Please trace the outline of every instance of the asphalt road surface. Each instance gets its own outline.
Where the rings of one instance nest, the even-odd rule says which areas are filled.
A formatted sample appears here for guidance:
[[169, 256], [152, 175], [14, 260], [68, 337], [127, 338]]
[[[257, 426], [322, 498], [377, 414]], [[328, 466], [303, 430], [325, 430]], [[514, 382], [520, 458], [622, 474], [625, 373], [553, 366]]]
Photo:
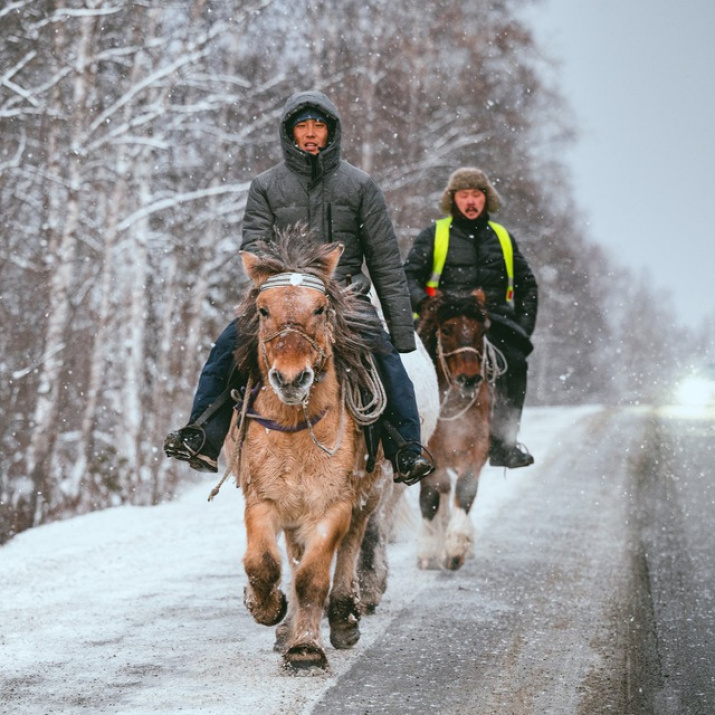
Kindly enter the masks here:
[[715, 709], [715, 562], [713, 558], [715, 501], [715, 423], [710, 420], [645, 410], [602, 413], [565, 438], [538, 482], [520, 491], [519, 499], [505, 508], [496, 526], [480, 536], [476, 556], [458, 573], [444, 573], [393, 621], [386, 632], [314, 707], [312, 713], [480, 715], [565, 714], [713, 715]]

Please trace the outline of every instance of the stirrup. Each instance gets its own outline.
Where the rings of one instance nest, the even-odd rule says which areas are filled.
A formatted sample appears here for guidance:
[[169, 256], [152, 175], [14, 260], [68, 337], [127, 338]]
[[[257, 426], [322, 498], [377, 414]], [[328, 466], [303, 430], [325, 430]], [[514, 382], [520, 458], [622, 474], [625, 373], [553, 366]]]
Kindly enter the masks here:
[[206, 443], [206, 436], [204, 430], [200, 427], [196, 427], [191, 424], [167, 435], [163, 446], [166, 456], [178, 459], [184, 461], [189, 461], [200, 454]]
[[[409, 486], [413, 485], [417, 483], [434, 472], [436, 468], [434, 458], [427, 448], [417, 442], [407, 442], [399, 447], [393, 461], [393, 470], [394, 474], [393, 481], [397, 483], [403, 483]], [[407, 449], [415, 445], [419, 447], [419, 453]], [[428, 456], [423, 456], [422, 451]], [[405, 460], [409, 463], [404, 464]]]

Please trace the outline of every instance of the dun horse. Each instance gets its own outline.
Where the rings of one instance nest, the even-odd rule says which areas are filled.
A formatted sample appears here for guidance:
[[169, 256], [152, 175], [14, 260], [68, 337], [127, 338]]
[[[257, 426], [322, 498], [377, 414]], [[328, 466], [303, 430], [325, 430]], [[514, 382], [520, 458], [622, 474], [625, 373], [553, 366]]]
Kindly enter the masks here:
[[[371, 524], [372, 541], [360, 552], [369, 518], [376, 520], [393, 489], [391, 466], [378, 456], [374, 470], [366, 471], [366, 446], [360, 422], [376, 418], [380, 408], [370, 417], [357, 397], [368, 383], [376, 393], [370, 337], [379, 326], [373, 314], [352, 291], [341, 288], [331, 277], [343, 250], [340, 244], [315, 244], [308, 235], [292, 230], [278, 236], [276, 242], [261, 247], [261, 255], [242, 253], [243, 266], [253, 285], [239, 311], [239, 333], [243, 338], [236, 352], [237, 364], [257, 385], [247, 387], [236, 429], [229, 436], [237, 479], [244, 494], [247, 547], [243, 562], [248, 579], [243, 601], [258, 624], [277, 625], [288, 615], [277, 631], [277, 643], [289, 671], [326, 668], [327, 658], [321, 635], [321, 621], [326, 605], [332, 646], [347, 649], [358, 641], [360, 612], [374, 610], [386, 585], [386, 574], [357, 574], [357, 562], [365, 569], [387, 568], [385, 558], [368, 550], [383, 547], [387, 539], [380, 525]], [[281, 555], [277, 539], [282, 532], [292, 574], [290, 600], [281, 589]], [[331, 563], [335, 560], [331, 586]]]
[[[440, 568], [459, 569], [473, 550], [474, 532], [469, 513], [476, 496], [480, 473], [488, 457], [490, 442], [490, 416], [494, 381], [504, 366], [503, 358], [487, 339], [489, 321], [484, 305], [484, 292], [477, 290], [466, 296], [438, 295], [427, 300], [422, 309], [418, 332], [435, 364], [442, 398], [438, 425], [429, 443], [429, 447], [436, 460], [438, 470], [420, 482], [420, 508], [422, 516], [422, 527], [419, 541], [418, 566], [422, 569]], [[453, 479], [455, 483], [452, 506], [450, 500]]]

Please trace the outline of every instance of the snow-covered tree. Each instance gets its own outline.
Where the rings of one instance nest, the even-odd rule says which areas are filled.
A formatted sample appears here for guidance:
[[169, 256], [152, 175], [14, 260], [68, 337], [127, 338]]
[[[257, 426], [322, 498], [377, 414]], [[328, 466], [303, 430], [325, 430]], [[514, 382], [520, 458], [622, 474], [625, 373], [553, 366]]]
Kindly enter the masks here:
[[[185, 421], [196, 379], [212, 340], [228, 322], [245, 287], [238, 254], [245, 197], [251, 178], [281, 158], [276, 126], [287, 95], [313, 87], [325, 91], [342, 110], [345, 157], [374, 175], [384, 189], [405, 253], [415, 233], [438, 216], [437, 201], [451, 171], [462, 165], [479, 165], [491, 175], [506, 200], [503, 217], [533, 265], [543, 289], [529, 399], [539, 402], [588, 400], [622, 388], [604, 377], [615, 335], [636, 355], [635, 340], [606, 316], [623, 283], [581, 229], [558, 153], [572, 129], [557, 93], [541, 82], [538, 49], [517, 13], [526, 0], [420, 3], [397, 0], [298, 1], [252, 0], [228, 2], [138, 3], [128, 0], [13, 0], [0, 8], [0, 206], [0, 308], [4, 337], [0, 345], [0, 539], [52, 518], [119, 503], [155, 503], [171, 496], [187, 469], [162, 458], [161, 445], [165, 433]], [[648, 304], [647, 284], [636, 302]]]

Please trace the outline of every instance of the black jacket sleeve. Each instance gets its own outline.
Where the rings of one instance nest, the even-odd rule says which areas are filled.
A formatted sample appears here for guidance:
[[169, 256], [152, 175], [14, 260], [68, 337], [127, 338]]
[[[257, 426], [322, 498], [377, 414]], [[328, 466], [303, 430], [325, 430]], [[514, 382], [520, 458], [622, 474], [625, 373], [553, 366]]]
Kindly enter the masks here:
[[365, 260], [388, 326], [392, 343], [399, 352], [410, 352], [416, 349], [413, 324], [407, 286], [397, 240], [382, 192], [374, 181], [370, 180], [364, 187], [363, 206], [361, 220], [361, 238]]
[[250, 183], [243, 223], [241, 249], [256, 253], [256, 244], [261, 241], [267, 241], [271, 239], [275, 218], [269, 204], [266, 192], [260, 181], [257, 177]]
[[421, 232], [416, 238], [406, 260], [405, 269], [413, 312], [419, 312], [421, 304], [427, 296], [425, 290], [426, 284], [430, 277], [432, 270], [434, 249], [435, 225], [433, 224]]
[[510, 233], [512, 239], [514, 258], [514, 285], [515, 319], [530, 337], [534, 333], [538, 308], [538, 288], [536, 279], [527, 261], [521, 252], [514, 238]]

